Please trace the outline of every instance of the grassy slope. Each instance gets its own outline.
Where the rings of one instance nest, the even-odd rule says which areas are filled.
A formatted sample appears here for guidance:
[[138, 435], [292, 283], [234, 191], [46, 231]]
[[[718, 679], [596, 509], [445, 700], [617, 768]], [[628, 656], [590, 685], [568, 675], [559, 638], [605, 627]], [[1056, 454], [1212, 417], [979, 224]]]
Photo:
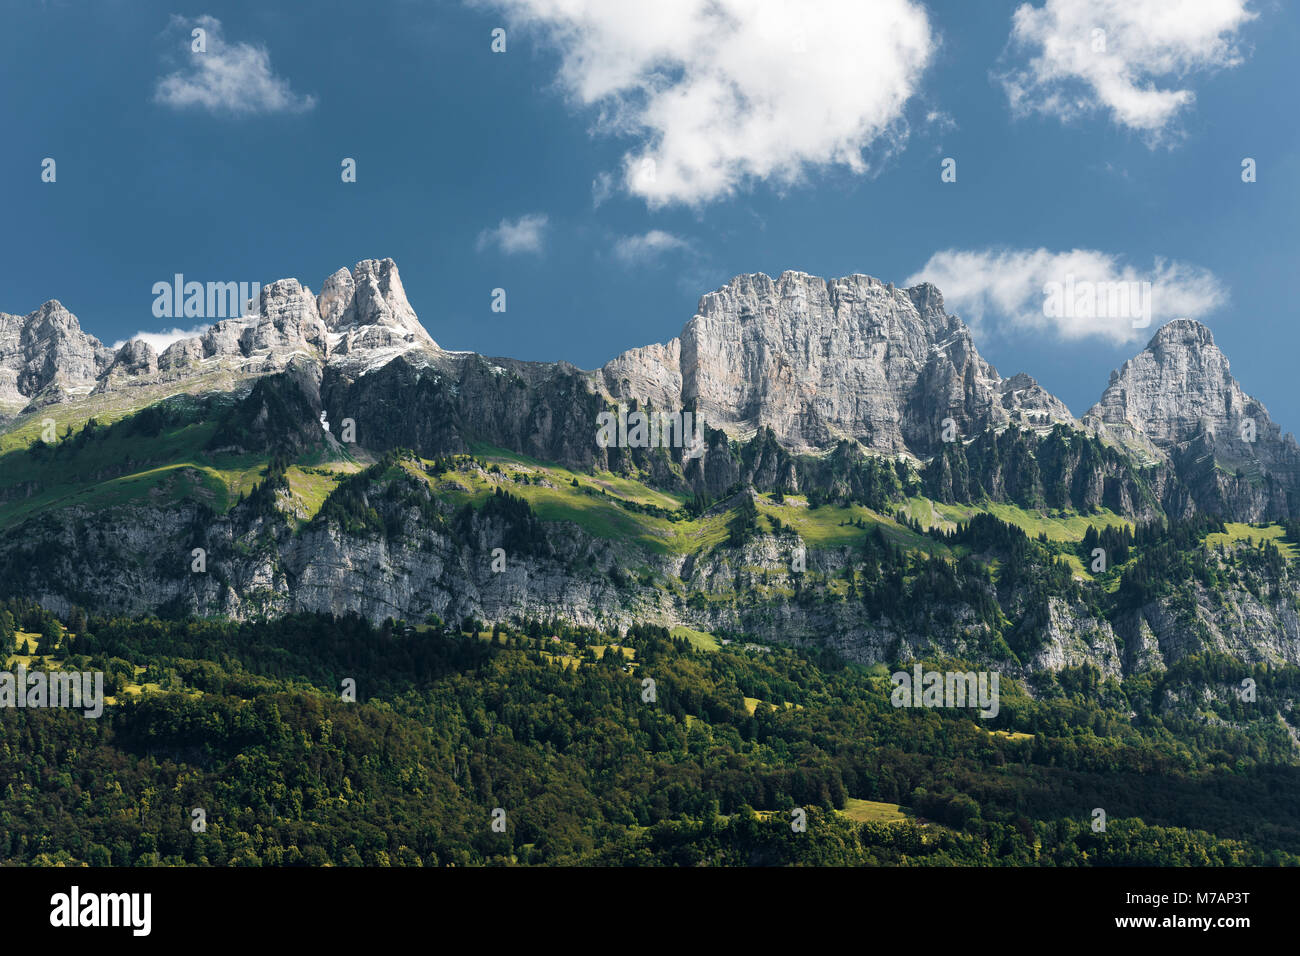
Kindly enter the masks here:
[[987, 502], [977, 505], [950, 505], [915, 497], [908, 499], [905, 508], [907, 513], [927, 528], [939, 526], [947, 530], [953, 529], [959, 521], [967, 521], [978, 512], [988, 512], [1005, 522], [1019, 526], [1031, 537], [1037, 538], [1040, 533], [1046, 534], [1049, 541], [1066, 542], [1079, 542], [1090, 524], [1096, 527], [1127, 525], [1132, 526], [1132, 522], [1113, 512], [1103, 509], [1091, 515], [1084, 515], [1071, 511], [1047, 509], [1041, 511], [1025, 509], [1012, 504]]
[[[45, 510], [72, 505], [104, 509], [142, 499], [160, 505], [197, 497], [222, 513], [261, 481], [267, 461], [259, 456], [212, 455], [204, 450], [217, 426], [211, 422], [188, 424], [152, 437], [126, 434], [90, 441], [74, 455], [42, 462], [19, 441], [36, 437], [30, 422], [0, 437], [0, 497], [7, 491], [11, 500], [0, 503], [0, 530]], [[607, 473], [586, 474], [488, 446], [476, 447], [477, 458], [500, 471], [454, 471], [431, 477], [412, 465], [406, 470], [428, 482], [433, 493], [454, 506], [482, 502], [497, 486], [527, 500], [542, 520], [572, 522], [594, 537], [621, 542], [648, 555], [683, 555], [706, 552], [726, 542], [731, 512], [711, 513], [691, 520], [680, 513], [685, 497], [651, 488], [631, 478]], [[901, 548], [952, 557], [950, 548], [864, 506], [810, 508], [805, 497], [788, 494], [780, 505], [769, 494], [758, 497], [761, 530], [771, 530], [773, 518], [795, 531], [810, 549], [851, 547], [875, 527]], [[1124, 519], [1108, 510], [1091, 515], [1059, 511], [1031, 511], [1007, 504], [949, 505], [913, 497], [900, 505], [900, 512], [927, 527], [951, 528], [982, 510], [1061, 545], [1081, 540], [1088, 526], [1123, 525]], [[363, 467], [363, 460], [320, 461], [316, 452], [289, 468], [290, 508], [301, 522], [313, 517], [344, 476]], [[1290, 560], [1300, 556], [1278, 525], [1261, 528], [1233, 524], [1226, 534], [1208, 536], [1207, 545], [1241, 546], [1247, 539], [1275, 541]], [[619, 501], [676, 514], [679, 520], [626, 508]], [[1088, 575], [1076, 556], [1064, 555], [1082, 577]], [[40, 489], [29, 498], [22, 485]]]
[[845, 799], [845, 808], [838, 812], [857, 823], [864, 823], [868, 822], [883, 823], [903, 822], [909, 818], [902, 812], [900, 805], [849, 797]]
[[47, 419], [56, 424], [56, 435], [61, 436], [69, 426], [77, 432], [93, 416], [103, 426], [135, 414], [145, 407], [178, 395], [200, 395], [206, 393], [229, 393], [249, 378], [227, 371], [214, 371], [186, 378], [180, 382], [123, 388], [45, 407], [18, 417], [5, 425], [0, 437], [0, 456], [26, 447], [42, 435]]
[[1222, 546], [1228, 549], [1245, 546], [1261, 547], [1265, 541], [1269, 541], [1277, 547], [1287, 560], [1296, 560], [1300, 555], [1300, 551], [1295, 544], [1284, 539], [1284, 529], [1279, 525], [1271, 524], [1261, 528], [1249, 524], [1225, 522], [1226, 532], [1207, 535], [1206, 540], [1207, 547], [1216, 548]]
[[[7, 451], [0, 452], [0, 497], [8, 492], [11, 500], [0, 504], [0, 530], [49, 509], [76, 506], [100, 510], [144, 500], [161, 506], [184, 500], [200, 500], [219, 513], [224, 513], [263, 479], [268, 460], [260, 455], [211, 454], [205, 450], [218, 425], [210, 421], [166, 429], [156, 436], [122, 434], [92, 439], [72, 455], [46, 461], [10, 441], [13, 433], [5, 434]], [[289, 478], [296, 506], [309, 520], [343, 476], [362, 467], [358, 462], [317, 463], [318, 454], [290, 469]], [[40, 490], [25, 498], [22, 486], [35, 486]]]
[[[210, 456], [202, 451], [218, 427], [212, 422], [187, 424], [152, 436], [121, 434], [89, 441], [72, 455], [43, 460], [12, 441], [14, 432], [6, 433], [0, 454], [0, 495], [7, 491], [14, 498], [0, 506], [0, 529], [50, 508], [80, 505], [92, 508], [108, 508], [142, 498], [161, 503], [196, 497], [221, 512], [254, 486], [264, 462], [253, 456]], [[21, 497], [21, 486], [35, 486], [40, 490], [28, 497]]]

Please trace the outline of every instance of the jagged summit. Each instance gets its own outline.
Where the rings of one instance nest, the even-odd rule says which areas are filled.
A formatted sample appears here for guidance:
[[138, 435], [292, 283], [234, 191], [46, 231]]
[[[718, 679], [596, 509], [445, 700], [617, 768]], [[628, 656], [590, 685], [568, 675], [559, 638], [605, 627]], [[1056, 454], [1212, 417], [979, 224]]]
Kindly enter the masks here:
[[1160, 328], [1143, 351], [1114, 372], [1099, 401], [1084, 417], [1084, 424], [1142, 457], [1173, 462], [1201, 502], [1201, 508], [1226, 514], [1287, 514], [1300, 487], [1300, 447], [1273, 422], [1263, 404], [1245, 392], [1230, 371], [1229, 360], [1217, 346], [1210, 330], [1199, 322], [1180, 318]]
[[0, 312], [0, 413], [13, 413], [25, 406], [37, 395], [48, 401], [60, 401], [92, 390], [99, 375], [111, 364], [114, 353], [94, 337], [84, 333], [76, 317], [56, 299], [51, 299], [24, 317]]
[[[876, 451], [927, 456], [937, 448], [949, 417], [963, 436], [1011, 423], [1040, 428], [1074, 420], [1066, 406], [1025, 375], [1006, 380], [978, 354], [968, 327], [945, 311], [942, 293], [929, 283], [905, 289], [863, 273], [829, 280], [791, 269], [774, 278], [763, 273], [743, 274], [700, 298], [697, 311], [676, 340], [626, 352], [587, 377], [592, 390], [612, 400], [648, 401], [661, 408], [696, 407], [710, 424], [742, 437], [766, 427], [791, 451], [823, 450], [846, 438]], [[42, 306], [42, 321], [60, 330], [48, 336], [65, 343], [36, 357], [16, 343], [32, 338], [29, 333], [4, 336], [22, 356], [6, 364], [24, 366], [25, 375], [13, 375], [6, 393], [8, 411], [84, 393], [187, 380], [216, 371], [244, 378], [281, 370], [296, 356], [357, 376], [382, 368], [402, 355], [452, 371], [474, 356], [443, 351], [418, 321], [392, 259], [368, 259], [326, 277], [318, 296], [296, 279], [281, 279], [263, 286], [246, 316], [217, 321], [201, 334], [175, 342], [160, 354], [136, 342], [113, 352], [80, 331], [75, 318], [57, 305]], [[9, 325], [32, 326], [30, 317]]]
[[1198, 321], [1186, 318], [1180, 318], [1171, 321], [1158, 329], [1145, 349], [1153, 351], [1172, 348], [1200, 348], [1215, 347], [1215, 341], [1211, 330]]
[[[703, 313], [705, 301], [712, 297], [743, 289], [767, 289], [772, 290], [786, 288], [793, 284], [820, 285], [827, 290], [827, 295], [835, 295], [839, 289], [859, 287], [877, 287], [891, 294], [897, 290], [893, 283], [864, 273], [855, 273], [839, 278], [826, 279], [800, 270], [785, 270], [776, 277], [760, 272], [738, 274], [717, 290], [702, 295], [696, 312]], [[916, 302], [919, 311], [935, 311], [940, 314], [945, 314], [942, 292], [930, 282], [923, 282], [913, 286], [900, 289]]]
[[434, 349], [439, 348], [419, 321], [407, 298], [396, 264], [390, 257], [381, 260], [369, 259], [357, 263], [350, 274], [341, 269], [326, 279], [317, 302], [320, 317], [332, 336], [343, 336], [330, 342], [332, 351], [352, 352], [358, 349], [400, 348], [404, 345], [416, 345]]
[[1130, 426], [1163, 450], [1207, 430], [1214, 432], [1230, 429], [1246, 418], [1267, 421], [1267, 414], [1262, 405], [1245, 394], [1230, 372], [1228, 359], [1215, 344], [1210, 330], [1198, 322], [1180, 318], [1158, 329], [1144, 350], [1115, 372], [1097, 404], [1084, 417], [1105, 426]]
[[76, 317], [57, 300], [50, 300], [25, 317], [0, 313], [0, 414], [15, 414], [28, 407], [55, 403], [91, 393], [177, 381], [219, 370], [240, 377], [282, 370], [295, 356], [365, 368], [378, 366], [409, 350], [439, 352], [439, 347], [419, 321], [406, 296], [395, 261], [387, 258], [362, 260], [350, 271], [343, 268], [326, 279], [319, 297], [296, 279], [282, 279], [263, 285], [244, 316], [218, 320], [199, 335], [175, 341], [160, 354], [141, 339], [130, 340], [114, 351], [83, 331]]
[[979, 356], [966, 325], [946, 312], [939, 289], [926, 283], [905, 290], [863, 273], [830, 280], [790, 270], [775, 279], [763, 273], [740, 275], [700, 299], [697, 312], [676, 340], [623, 353], [599, 371], [603, 389], [615, 399], [648, 401], [659, 407], [695, 406], [711, 425], [742, 434], [771, 427], [781, 443], [797, 451], [823, 449], [844, 438], [889, 453], [931, 454], [941, 441], [945, 419], [952, 418], [963, 435], [1013, 422], [1035, 427], [1074, 421], [1065, 405], [1034, 384], [1005, 388], [996, 369]]

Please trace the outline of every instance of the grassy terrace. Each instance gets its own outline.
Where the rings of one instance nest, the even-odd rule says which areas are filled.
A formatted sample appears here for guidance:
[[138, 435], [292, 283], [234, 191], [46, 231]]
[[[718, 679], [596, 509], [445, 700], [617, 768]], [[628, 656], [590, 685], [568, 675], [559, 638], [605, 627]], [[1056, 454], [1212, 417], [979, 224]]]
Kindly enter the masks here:
[[[48, 509], [75, 506], [102, 510], [139, 502], [159, 506], [197, 499], [222, 514], [265, 477], [265, 456], [216, 454], [205, 451], [217, 428], [215, 421], [192, 422], [150, 436], [122, 431], [92, 439], [71, 453], [37, 455], [27, 448], [40, 434], [40, 416], [29, 415], [0, 437], [0, 500], [0, 531]], [[476, 445], [471, 452], [488, 470], [449, 471], [435, 477], [409, 461], [400, 467], [428, 484], [433, 494], [456, 508], [468, 502], [479, 506], [498, 486], [527, 501], [542, 521], [571, 522], [595, 537], [628, 544], [648, 554], [681, 556], [708, 551], [726, 543], [731, 511], [687, 518], [682, 511], [686, 496], [652, 488], [632, 478], [605, 472], [586, 474], [488, 445]], [[953, 549], [896, 521], [893, 517], [859, 505], [810, 508], [805, 496], [790, 494], [779, 504], [768, 494], [757, 496], [760, 531], [770, 531], [776, 522], [793, 530], [811, 550], [853, 546], [869, 531], [878, 527], [890, 542], [906, 549], [952, 558]], [[1087, 528], [1129, 524], [1123, 517], [1105, 510], [1089, 515], [1057, 510], [1032, 510], [995, 502], [953, 506], [914, 496], [896, 506], [900, 514], [926, 527], [949, 529], [983, 511], [1061, 546], [1080, 541]], [[300, 524], [311, 520], [344, 477], [361, 469], [373, 459], [361, 450], [335, 461], [315, 450], [288, 468], [289, 496], [284, 506]], [[1273, 541], [1288, 559], [1300, 559], [1300, 548], [1284, 539], [1282, 527], [1229, 524], [1226, 533], [1207, 536], [1207, 547], [1240, 547]], [[125, 398], [114, 393], [50, 411], [57, 422], [79, 426], [91, 411], [104, 423], [115, 411], [126, 414]], [[1076, 555], [1062, 554], [1081, 577], [1091, 577]]]
[[951, 551], [943, 544], [900, 525], [892, 519], [862, 505], [843, 507], [824, 505], [816, 509], [809, 508], [806, 497], [799, 495], [786, 495], [782, 504], [776, 504], [771, 495], [760, 496], [758, 507], [760, 514], [777, 518], [785, 525], [793, 527], [809, 548], [821, 548], [850, 546], [860, 540], [865, 531], [855, 525], [860, 519], [868, 530], [875, 526], [880, 526], [888, 541], [906, 549], [919, 550], [934, 554], [948, 555]]
[[908, 819], [898, 804], [881, 802], [855, 798], [846, 798], [844, 809], [838, 812], [857, 823], [889, 823], [902, 822]]
[[489, 464], [509, 465], [542, 471], [548, 474], [553, 481], [562, 481], [567, 484], [575, 479], [619, 497], [671, 511], [678, 509], [685, 503], [685, 496], [671, 494], [653, 489], [633, 480], [605, 472], [598, 472], [593, 475], [573, 471], [565, 467], [483, 444], [476, 444], [471, 447], [471, 454]]
[[975, 513], [988, 512], [1003, 521], [1021, 527], [1030, 537], [1037, 538], [1040, 533], [1045, 534], [1050, 542], [1077, 542], [1082, 540], [1089, 525], [1097, 527], [1127, 525], [1132, 527], [1132, 522], [1113, 512], [1103, 509], [1091, 515], [1084, 515], [1076, 512], [1050, 509], [1043, 511], [1025, 509], [1015, 505], [988, 502], [977, 505], [952, 505], [934, 502], [926, 498], [908, 498], [902, 510], [927, 528], [938, 526], [946, 530], [955, 529], [957, 523], [968, 521]]
[[249, 377], [226, 371], [213, 371], [187, 378], [183, 382], [158, 384], [142, 387], [127, 387], [45, 407], [19, 417], [9, 424], [0, 436], [0, 458], [12, 451], [24, 449], [42, 435], [45, 419], [51, 419], [55, 422], [57, 435], [62, 436], [68, 427], [78, 432], [92, 416], [103, 426], [135, 414], [146, 406], [177, 396], [230, 392]]
[[[266, 461], [257, 455], [210, 455], [203, 450], [215, 432], [215, 422], [187, 424], [155, 436], [129, 435], [89, 441], [70, 456], [45, 461], [26, 449], [11, 448], [0, 455], [0, 493], [10, 490], [11, 500], [0, 506], [0, 528], [11, 526], [29, 516], [54, 507], [81, 506], [94, 509], [110, 508], [141, 500], [161, 505], [183, 500], [200, 500], [222, 513], [253, 488], [260, 479]], [[22, 488], [35, 488], [35, 493], [23, 495]]]
[[[631, 479], [607, 473], [589, 475], [487, 446], [476, 446], [473, 454], [488, 464], [502, 467], [505, 489], [518, 496], [526, 498], [542, 520], [571, 520], [595, 536], [611, 539], [632, 540], [657, 553], [688, 554], [712, 548], [726, 540], [730, 513], [677, 521], [629, 511], [611, 499], [619, 499], [672, 512], [683, 506], [686, 497], [655, 490]], [[804, 495], [786, 495], [784, 504], [777, 504], [770, 494], [758, 497], [759, 514], [776, 518], [796, 531], [810, 549], [849, 546], [862, 539], [863, 530], [850, 523], [861, 519], [868, 527], [880, 525], [889, 540], [900, 547], [947, 555], [950, 549], [864, 506], [810, 508]], [[481, 502], [495, 485], [476, 476], [447, 474], [444, 478], [462, 485], [461, 499]], [[519, 476], [544, 478], [554, 489], [515, 481]]]
[[346, 476], [361, 470], [363, 466], [356, 462], [340, 462], [323, 465], [294, 464], [287, 469], [286, 476], [289, 482], [292, 505], [295, 514], [302, 523], [309, 521], [317, 514], [329, 496]]
[[1300, 551], [1295, 544], [1284, 538], [1284, 529], [1279, 525], [1272, 524], [1260, 527], [1242, 523], [1225, 523], [1226, 532], [1207, 535], [1206, 546], [1213, 548], [1223, 547], [1230, 550], [1240, 547], [1262, 548], [1265, 541], [1271, 542], [1289, 562], [1300, 558]]
[[709, 633], [679, 625], [671, 628], [670, 633], [673, 638], [686, 638], [694, 648], [702, 650], [713, 651], [717, 650], [722, 646], [717, 638]]
[[727, 514], [704, 516], [698, 519], [673, 521], [659, 515], [634, 511], [619, 505], [618, 499], [675, 513], [684, 500], [608, 472], [588, 475], [496, 450], [480, 449], [477, 456], [488, 465], [500, 467], [501, 473], [453, 472], [427, 477], [436, 494], [457, 504], [469, 502], [479, 506], [498, 486], [527, 501], [542, 521], [571, 521], [596, 538], [629, 542], [655, 554], [687, 554], [714, 547], [727, 539]]
[[[72, 452], [46, 457], [35, 453], [28, 447], [40, 437], [39, 426], [29, 423], [0, 437], [0, 494], [10, 498], [0, 505], [0, 530], [48, 509], [75, 506], [102, 510], [138, 502], [166, 505], [182, 501], [200, 501], [222, 514], [263, 480], [268, 459], [256, 454], [211, 453], [205, 450], [219, 427], [215, 421], [202, 421], [162, 430], [158, 435], [116, 434], [97, 436]], [[318, 453], [289, 469], [291, 492], [300, 517], [310, 519], [344, 475], [362, 468], [361, 461], [322, 462]]]

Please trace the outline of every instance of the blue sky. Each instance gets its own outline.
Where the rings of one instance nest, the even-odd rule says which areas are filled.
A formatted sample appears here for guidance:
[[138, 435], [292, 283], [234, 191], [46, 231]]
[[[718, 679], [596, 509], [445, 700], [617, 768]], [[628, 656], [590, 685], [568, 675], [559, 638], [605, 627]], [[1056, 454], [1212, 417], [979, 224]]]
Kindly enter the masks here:
[[[1101, 393], [1110, 370], [1138, 351], [1161, 323], [1187, 314], [1209, 324], [1238, 377], [1288, 431], [1300, 429], [1300, 396], [1293, 386], [1300, 336], [1295, 296], [1300, 135], [1296, 130], [1300, 17], [1293, 6], [1264, 0], [1036, 0], [1030, 3], [812, 0], [661, 0], [649, 4], [567, 0], [475, 0], [279, 3], [0, 2], [0, 119], [5, 133], [0, 158], [0, 311], [24, 314], [57, 297], [106, 343], [176, 324], [152, 317], [152, 285], [179, 272], [199, 281], [265, 281], [295, 276], [317, 291], [326, 274], [367, 257], [394, 257], [416, 313], [443, 347], [596, 367], [625, 348], [673, 338], [694, 313], [699, 296], [739, 273], [793, 269], [830, 277], [861, 271], [892, 282], [938, 276], [950, 309], [976, 325], [979, 349], [1004, 375], [1027, 370], [1081, 415]], [[1042, 315], [1042, 283], [1066, 277], [1153, 281], [1153, 324], [1056, 322]], [[190, 51], [192, 27], [208, 28], [203, 66]], [[340, 181], [343, 158], [357, 160], [357, 182]], [[490, 311], [495, 287], [507, 289], [507, 312]], [[1257, 181], [1242, 183], [1242, 158], [1256, 160]], [[941, 182], [942, 159], [956, 160], [956, 182]], [[56, 160], [56, 182], [41, 182], [43, 158]], [[496, 27], [506, 29], [506, 52], [491, 51]]]

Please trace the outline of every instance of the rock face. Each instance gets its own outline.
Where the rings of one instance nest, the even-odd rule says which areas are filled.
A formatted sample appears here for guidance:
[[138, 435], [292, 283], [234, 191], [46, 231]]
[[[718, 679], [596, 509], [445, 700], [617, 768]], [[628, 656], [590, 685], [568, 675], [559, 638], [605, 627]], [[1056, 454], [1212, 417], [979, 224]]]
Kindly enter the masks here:
[[775, 280], [763, 274], [745, 275], [701, 299], [697, 314], [671, 343], [626, 352], [600, 370], [601, 385], [613, 399], [646, 401], [660, 408], [696, 407], [709, 425], [745, 435], [769, 426], [782, 444], [794, 451], [820, 450], [847, 438], [873, 450], [927, 457], [943, 442], [944, 420], [951, 417], [962, 436], [1012, 422], [1033, 426], [1075, 422], [1067, 408], [1024, 374], [1006, 381], [979, 355], [963, 322], [946, 314], [939, 289], [927, 284], [904, 290], [862, 274], [828, 281], [802, 273], [788, 272]]
[[1133, 451], [1169, 460], [1201, 509], [1246, 522], [1294, 514], [1300, 487], [1300, 445], [1272, 422], [1264, 406], [1245, 392], [1230, 372], [1228, 359], [1218, 348], [1209, 329], [1195, 321], [1180, 319], [1161, 327], [1144, 351], [1116, 371], [1098, 403], [1084, 417], [1085, 424]]
[[329, 333], [329, 353], [331, 357], [369, 352], [379, 352], [391, 357], [411, 349], [421, 349], [436, 352], [441, 351], [419, 321], [407, 298], [395, 263], [391, 259], [362, 261], [355, 266], [351, 274], [342, 269], [328, 278], [317, 301], [320, 314]]
[[154, 349], [145, 341], [136, 339], [124, 343], [115, 355], [112, 363], [100, 379], [96, 386], [98, 390], [107, 391], [122, 383], [129, 383], [134, 379], [154, 377], [159, 371], [158, 356]]
[[[788, 557], [801, 540], [791, 532], [757, 535], [741, 546], [705, 549], [691, 554], [649, 554], [617, 539], [596, 538], [571, 523], [548, 524], [545, 539], [513, 550], [504, 573], [492, 571], [492, 551], [515, 530], [509, 520], [481, 509], [459, 518], [452, 504], [435, 499], [421, 481], [399, 470], [363, 489], [364, 498], [379, 514], [370, 526], [348, 530], [337, 520], [315, 520], [295, 532], [247, 502], [218, 517], [195, 500], [162, 507], [143, 498], [110, 510], [69, 504], [17, 535], [0, 535], [0, 581], [61, 614], [76, 603], [134, 615], [165, 608], [171, 613], [220, 614], [240, 619], [305, 611], [418, 621], [430, 613], [452, 622], [471, 615], [489, 621], [560, 616], [581, 624], [624, 628], [637, 623], [682, 624], [713, 633], [739, 633], [766, 642], [837, 648], [847, 659], [869, 665], [931, 655], [990, 660], [1010, 677], [1090, 663], [1111, 677], [1166, 668], [1190, 655], [1211, 651], [1251, 663], [1300, 664], [1300, 622], [1295, 581], [1271, 595], [1259, 568], [1230, 570], [1216, 557], [1223, 578], [1212, 589], [1192, 580], [1182, 590], [1103, 619], [1079, 599], [1053, 595], [1039, 606], [1036, 591], [1017, 592], [1002, 600], [1007, 616], [1017, 622], [1012, 635], [1030, 649], [1017, 662], [997, 653], [989, 626], [964, 599], [903, 605], [889, 612], [863, 600], [725, 601], [691, 604], [655, 581], [674, 580], [688, 593], [724, 591], [740, 577], [758, 578], [790, 591], [797, 585]], [[854, 557], [854, 547], [810, 549], [807, 570], [829, 581]], [[208, 550], [207, 573], [190, 572], [193, 547]], [[511, 491], [511, 480], [477, 469], [476, 476]], [[631, 566], [641, 569], [635, 577], [616, 573]]]
[[114, 353], [94, 337], [82, 332], [77, 319], [58, 300], [51, 300], [32, 313], [22, 317], [0, 312], [0, 412], [16, 412], [35, 400], [40, 404], [46, 404], [89, 393], [94, 388], [99, 377], [114, 363]]
[[257, 315], [246, 325], [240, 338], [241, 351], [247, 355], [265, 354], [279, 356], [295, 351], [315, 356], [323, 355], [326, 350], [326, 328], [318, 313], [315, 296], [295, 279], [286, 279], [271, 283], [261, 289]]
[[1245, 395], [1229, 371], [1229, 362], [1215, 344], [1210, 330], [1194, 320], [1179, 319], [1160, 328], [1144, 350], [1112, 375], [1108, 387], [1086, 417], [1108, 427], [1130, 428], [1145, 435], [1158, 449], [1166, 450], [1205, 433], [1234, 432], [1245, 418], [1268, 418], [1262, 406]]

